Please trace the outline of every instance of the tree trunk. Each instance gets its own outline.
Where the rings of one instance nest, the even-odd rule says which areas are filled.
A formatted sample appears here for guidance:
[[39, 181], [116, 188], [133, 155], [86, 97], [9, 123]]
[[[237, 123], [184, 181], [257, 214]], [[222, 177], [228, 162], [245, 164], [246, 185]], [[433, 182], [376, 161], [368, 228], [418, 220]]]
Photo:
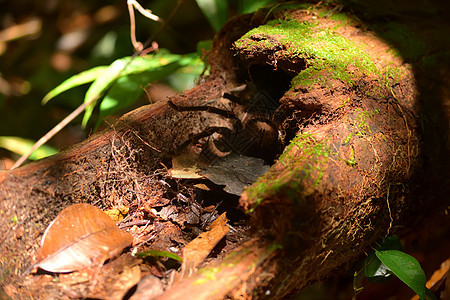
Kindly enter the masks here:
[[[204, 264], [194, 275], [182, 279], [167, 287], [160, 299], [181, 299], [186, 295], [196, 295], [195, 299], [213, 299], [251, 297], [277, 299], [328, 276], [340, 267], [361, 258], [375, 240], [394, 232], [415, 218], [414, 213], [424, 208], [424, 191], [433, 183], [431, 159], [423, 162], [427, 148], [419, 142], [426, 126], [420, 127], [420, 96], [411, 67], [400, 59], [389, 46], [370, 32], [359, 29], [352, 19], [325, 18], [326, 8], [288, 9], [278, 8], [270, 12], [266, 11], [231, 19], [216, 37], [210, 54], [211, 72], [196, 88], [171, 98], [171, 103], [164, 102], [142, 107], [125, 115], [112, 127], [52, 157], [29, 164], [16, 170], [0, 172], [0, 244], [2, 279], [12, 297], [26, 297], [27, 286], [19, 275], [31, 264], [39, 248], [39, 240], [50, 221], [65, 207], [83, 201], [106, 209], [117, 198], [126, 197], [129, 190], [158, 192], [159, 185], [147, 178], [165, 162], [203, 135], [210, 128], [227, 128], [232, 131], [239, 125], [252, 134], [269, 136], [275, 128], [253, 130], [240, 116], [229, 117], [206, 110], [192, 110], [179, 108], [204, 106], [228, 93], [251, 103], [255, 119], [265, 113], [263, 121], [276, 127], [281, 139], [267, 141], [258, 135], [240, 154], [272, 159], [281, 148], [282, 153], [268, 171], [242, 193], [239, 202], [240, 208], [250, 216], [246, 238], [227, 253]], [[248, 112], [248, 104], [233, 103], [234, 111]], [[266, 105], [275, 103], [276, 107], [267, 121]], [[245, 83], [248, 87], [243, 91], [235, 88]]]

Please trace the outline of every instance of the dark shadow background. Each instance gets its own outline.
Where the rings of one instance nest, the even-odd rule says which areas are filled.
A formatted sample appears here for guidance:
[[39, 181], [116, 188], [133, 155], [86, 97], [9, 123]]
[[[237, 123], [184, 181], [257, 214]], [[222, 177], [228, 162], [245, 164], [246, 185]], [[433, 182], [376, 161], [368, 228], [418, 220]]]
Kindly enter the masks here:
[[[67, 115], [82, 103], [88, 85], [67, 91], [57, 97], [44, 106], [40, 103], [45, 94], [71, 76], [95, 66], [108, 65], [116, 59], [132, 55], [134, 51], [130, 39], [130, 24], [126, 1], [106, 1], [14, 0], [0, 0], [0, 136], [18, 136], [36, 140], [41, 137]], [[156, 39], [160, 48], [167, 48], [173, 53], [183, 54], [195, 52], [198, 41], [212, 39], [214, 32], [196, 4], [195, 0], [166, 0], [164, 1], [140, 1], [141, 5], [164, 19], [170, 15], [180, 1], [180, 6], [171, 20], [169, 25], [160, 32]], [[58, 148], [62, 148], [80, 141], [86, 134], [79, 127], [81, 116], [53, 139], [48, 143]], [[135, 11], [137, 39], [143, 43], [157, 31], [162, 24], [149, 20]], [[11, 155], [0, 149], [0, 157]], [[144, 99], [134, 107], [149, 103]], [[16, 28], [24, 23], [26, 28]]]

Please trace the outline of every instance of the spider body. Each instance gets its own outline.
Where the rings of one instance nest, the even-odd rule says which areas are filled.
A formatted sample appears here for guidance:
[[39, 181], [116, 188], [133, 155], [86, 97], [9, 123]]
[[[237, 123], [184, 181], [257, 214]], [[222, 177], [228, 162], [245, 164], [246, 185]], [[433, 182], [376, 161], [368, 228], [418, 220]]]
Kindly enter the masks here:
[[226, 127], [217, 127], [209, 128], [192, 139], [198, 140], [202, 138], [206, 138], [204, 145], [203, 150], [217, 156], [225, 156], [232, 152], [243, 155], [263, 158], [268, 161], [273, 160], [280, 147], [279, 133], [276, 124], [272, 121], [272, 116], [278, 105], [262, 92], [256, 94], [250, 99], [243, 99], [230, 93], [224, 93], [220, 99], [212, 100], [210, 104], [217, 104], [213, 102], [220, 102], [220, 105], [188, 106], [178, 106], [169, 100], [168, 103], [170, 107], [179, 112], [186, 111], [205, 111], [211, 113], [217, 114], [228, 119], [232, 125], [231, 129]]

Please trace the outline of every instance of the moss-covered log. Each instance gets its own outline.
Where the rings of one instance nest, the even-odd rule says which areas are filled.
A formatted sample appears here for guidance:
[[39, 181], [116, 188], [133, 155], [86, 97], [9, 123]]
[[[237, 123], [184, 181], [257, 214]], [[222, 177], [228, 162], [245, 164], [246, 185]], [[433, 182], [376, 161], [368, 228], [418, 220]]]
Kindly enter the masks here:
[[[184, 294], [196, 295], [196, 299], [212, 299], [252, 297], [276, 299], [325, 277], [341, 266], [357, 259], [379, 238], [387, 235], [411, 220], [411, 213], [424, 206], [421, 195], [424, 166], [418, 119], [421, 115], [418, 90], [411, 66], [400, 59], [391, 48], [371, 32], [362, 29], [357, 21], [344, 14], [309, 5], [301, 5], [288, 8], [280, 7], [231, 20], [216, 37], [210, 56], [211, 74], [197, 88], [171, 99], [173, 103], [182, 106], [203, 105], [249, 80], [279, 106], [272, 116], [285, 148], [266, 174], [242, 193], [240, 207], [250, 215], [251, 228], [247, 241], [221, 259], [212, 260], [191, 277], [182, 279], [166, 289], [161, 299], [180, 299]], [[38, 240], [49, 221], [64, 207], [79, 201], [100, 205], [114, 192], [118, 197], [129, 189], [158, 189], [126, 178], [128, 174], [150, 175], [158, 166], [161, 159], [173, 156], [181, 147], [207, 128], [230, 123], [225, 118], [205, 111], [175, 111], [166, 102], [141, 108], [123, 117], [115, 126], [53, 157], [10, 171], [0, 173], [1, 279], [18, 288], [23, 287], [18, 275], [28, 266], [38, 247]], [[127, 169], [112, 172], [110, 164], [119, 158], [127, 160]]]

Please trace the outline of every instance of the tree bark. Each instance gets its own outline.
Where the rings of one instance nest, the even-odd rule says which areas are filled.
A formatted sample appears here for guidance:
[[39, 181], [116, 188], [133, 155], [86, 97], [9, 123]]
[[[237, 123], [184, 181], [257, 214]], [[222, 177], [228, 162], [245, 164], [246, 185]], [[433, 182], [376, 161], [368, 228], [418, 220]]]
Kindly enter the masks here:
[[[275, 10], [270, 16], [267, 11], [232, 19], [216, 37], [210, 54], [211, 72], [196, 88], [171, 98], [172, 103], [179, 106], [203, 106], [248, 80], [271, 101], [279, 103], [273, 121], [282, 135], [285, 148], [266, 174], [244, 191], [240, 198], [240, 206], [250, 217], [250, 229], [247, 241], [225, 256], [205, 265], [192, 276], [181, 280], [167, 288], [161, 299], [179, 299], [188, 294], [196, 295], [196, 299], [249, 298], [253, 296], [277, 299], [328, 276], [340, 267], [356, 260], [379, 238], [395, 232], [415, 218], [414, 213], [424, 208], [424, 194], [433, 180], [424, 161], [424, 147], [420, 142], [423, 130], [417, 120], [421, 116], [419, 92], [411, 66], [392, 54], [391, 48], [371, 33], [349, 25], [351, 20], [337, 21], [300, 8]], [[154, 189], [149, 182], [132, 180], [138, 176], [148, 175], [161, 167], [160, 162], [177, 154], [184, 145], [211, 127], [230, 127], [230, 119], [205, 111], [176, 111], [166, 101], [140, 108], [124, 116], [112, 127], [52, 157], [26, 165], [18, 169], [0, 172], [1, 280], [19, 288], [25, 286], [18, 275], [27, 268], [39, 249], [39, 239], [49, 222], [65, 207], [78, 202], [86, 202], [105, 208], [113, 190], [119, 197], [131, 189]], [[126, 161], [126, 169], [117, 169], [118, 161]]]

